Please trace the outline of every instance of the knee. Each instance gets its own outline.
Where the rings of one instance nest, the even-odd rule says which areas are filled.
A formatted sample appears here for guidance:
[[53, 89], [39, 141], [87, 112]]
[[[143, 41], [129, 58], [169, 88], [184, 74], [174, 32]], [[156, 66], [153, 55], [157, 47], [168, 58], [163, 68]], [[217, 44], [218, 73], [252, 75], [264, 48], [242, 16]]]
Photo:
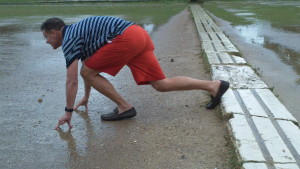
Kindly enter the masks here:
[[89, 81], [91, 81], [92, 77], [98, 74], [97, 73], [97, 72], [92, 71], [94, 70], [89, 69], [84, 66], [83, 66], [80, 71], [80, 74], [84, 80]]
[[88, 76], [88, 72], [86, 68], [84, 67], [82, 67], [80, 71], [80, 74], [85, 80]]
[[158, 82], [157, 83], [153, 82], [152, 84], [151, 82], [151, 86], [156, 90], [159, 92], [167, 92], [168, 90], [167, 89], [162, 83]]

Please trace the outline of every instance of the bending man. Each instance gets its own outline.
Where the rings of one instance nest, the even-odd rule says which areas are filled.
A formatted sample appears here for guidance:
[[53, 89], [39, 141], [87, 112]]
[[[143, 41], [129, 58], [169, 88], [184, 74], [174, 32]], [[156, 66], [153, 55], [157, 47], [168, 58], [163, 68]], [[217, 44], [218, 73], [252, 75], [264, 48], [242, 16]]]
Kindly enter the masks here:
[[[91, 86], [114, 102], [118, 106], [110, 113], [101, 115], [101, 119], [109, 121], [133, 117], [137, 114], [133, 106], [129, 103], [118, 93], [110, 82], [99, 73], [104, 72], [114, 76], [126, 65], [129, 67], [135, 80], [138, 85], [144, 85], [149, 84], [155, 89], [160, 92], [176, 91], [183, 90], [204, 90], [210, 92], [212, 99], [205, 107], [211, 109], [215, 108], [220, 102], [222, 95], [226, 92], [229, 87], [229, 83], [225, 81], [204, 81], [182, 76], [171, 78], [166, 78], [154, 53], [154, 46], [150, 37], [144, 29], [132, 22], [124, 20], [119, 18], [106, 16], [94, 16], [82, 20], [77, 23], [71, 25], [67, 25], [59, 18], [51, 18], [46, 21], [40, 26], [47, 43], [57, 50], [61, 45], [66, 61], [67, 72], [66, 87], [66, 101], [65, 114], [60, 118], [56, 129], [65, 123], [72, 127], [71, 122], [72, 112], [80, 106], [87, 107]], [[78, 86], [78, 63], [79, 59], [83, 62], [80, 73], [84, 80], [85, 94], [75, 107], [74, 105]]]

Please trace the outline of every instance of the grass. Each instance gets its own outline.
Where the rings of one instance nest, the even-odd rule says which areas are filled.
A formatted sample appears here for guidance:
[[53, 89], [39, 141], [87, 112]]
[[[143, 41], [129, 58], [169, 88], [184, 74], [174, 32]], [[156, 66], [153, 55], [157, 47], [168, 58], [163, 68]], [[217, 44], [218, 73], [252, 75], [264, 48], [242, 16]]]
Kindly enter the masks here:
[[[3, 3], [11, 3], [9, 4], [17, 3], [48, 3], [46, 2], [53, 3], [80, 3], [89, 1], [92, 2], [97, 3], [101, 3], [110, 2], [110, 3], [114, 1], [117, 2], [126, 2], [126, 0], [0, 0], [0, 4]], [[135, 3], [144, 2], [152, 2], [161, 3], [161, 2], [165, 3], [176, 2], [180, 2], [185, 3], [183, 2], [188, 2], [188, 0], [140, 0], [142, 1], [134, 0], [128, 0], [128, 2], [131, 1]]]
[[[229, 11], [229, 10], [245, 12], [249, 13], [253, 13], [257, 14], [254, 17], [260, 20], [268, 21], [274, 24], [274, 26], [281, 25], [292, 26], [299, 25], [299, 21], [300, 11], [298, 6], [293, 4], [285, 3], [281, 3], [284, 1], [278, 1], [270, 3], [267, 3], [269, 1], [264, 1], [266, 3], [262, 3], [263, 1], [241, 1], [237, 2], [229, 1], [209, 2], [204, 3], [203, 7], [216, 16], [232, 23], [232, 25], [241, 25], [252, 24], [253, 21], [247, 20], [240, 16], [235, 15], [235, 12]], [[277, 3], [281, 5], [273, 5]], [[289, 2], [288, 0], [284, 2]]]
[[[234, 15], [233, 13], [226, 10], [225, 9], [225, 8], [229, 8], [226, 3], [219, 5], [219, 3], [214, 3], [214, 2], [212, 3], [205, 3], [203, 7], [211, 13], [215, 15], [217, 17], [221, 18], [230, 22], [234, 25], [243, 25], [252, 24], [252, 22], [248, 20], [246, 20], [239, 16]], [[230, 8], [237, 9], [241, 9], [244, 4], [240, 3], [230, 3]]]
[[185, 8], [186, 4], [182, 3], [169, 5], [167, 4], [149, 4], [145, 3], [129, 4], [124, 3], [120, 4], [102, 3], [93, 4], [87, 3], [82, 4], [50, 4], [44, 5], [40, 4], [28, 5], [0, 5], [0, 18], [18, 17], [31, 16], [48, 16], [81, 15], [107, 15], [118, 16], [124, 14], [126, 14], [127, 19], [140, 23], [144, 20], [145, 16], [155, 23], [159, 24], [163, 23], [179, 11]]
[[228, 162], [231, 168], [232, 169], [238, 169], [242, 168], [242, 164], [243, 163], [239, 162], [238, 156], [236, 152], [235, 148], [231, 139], [230, 140], [230, 136], [226, 136], [228, 135], [224, 136], [225, 141], [226, 139], [227, 145], [225, 145], [230, 147], [229, 157], [230, 156], [229, 160]]
[[204, 69], [206, 73], [211, 73], [211, 66], [209, 62], [208, 57], [205, 51], [203, 50], [205, 49], [201, 49], [200, 57], [203, 59], [204, 63]]
[[[242, 168], [242, 162], [239, 161], [238, 154], [234, 145], [234, 140], [230, 138], [232, 137], [229, 130], [227, 130], [227, 133], [223, 136], [226, 142], [226, 144], [225, 146], [229, 147], [228, 157], [229, 157], [228, 161], [227, 161], [231, 169], [238, 169]], [[228, 115], [224, 115], [222, 112], [221, 106], [219, 106], [217, 110], [216, 109], [218, 117], [223, 121], [227, 121], [226, 122], [230, 119], [233, 118], [233, 114]]]

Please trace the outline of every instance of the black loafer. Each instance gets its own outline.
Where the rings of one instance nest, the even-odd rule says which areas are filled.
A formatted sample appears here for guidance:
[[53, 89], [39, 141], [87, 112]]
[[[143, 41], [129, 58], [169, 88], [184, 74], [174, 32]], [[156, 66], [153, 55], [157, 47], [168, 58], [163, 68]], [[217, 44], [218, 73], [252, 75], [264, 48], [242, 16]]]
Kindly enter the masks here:
[[107, 121], [115, 121], [124, 119], [128, 118], [132, 118], [133, 117], [137, 115], [135, 114], [137, 114], [135, 109], [133, 106], [132, 108], [124, 112], [119, 114], [118, 112], [118, 108], [115, 108], [113, 111], [113, 112], [106, 114], [101, 115], [101, 119]]
[[221, 99], [221, 98], [228, 89], [230, 85], [227, 81], [222, 81], [221, 79], [221, 83], [217, 93], [216, 97], [212, 97], [211, 100], [206, 106], [207, 109], [213, 109], [220, 103]]

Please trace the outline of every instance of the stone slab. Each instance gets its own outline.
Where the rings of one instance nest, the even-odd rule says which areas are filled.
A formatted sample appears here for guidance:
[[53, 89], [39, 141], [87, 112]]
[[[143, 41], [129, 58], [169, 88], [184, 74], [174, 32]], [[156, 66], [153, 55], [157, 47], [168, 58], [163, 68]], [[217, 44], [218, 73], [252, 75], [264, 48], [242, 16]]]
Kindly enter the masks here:
[[230, 117], [233, 114], [237, 114], [244, 115], [244, 113], [238, 102], [238, 101], [234, 94], [232, 89], [228, 89], [228, 91], [223, 95], [221, 105], [223, 114], [222, 115], [226, 117]]
[[213, 28], [215, 33], [223, 33], [223, 31], [215, 24], [213, 24], [212, 27]]
[[229, 41], [230, 43], [230, 41], [227, 36], [223, 33], [216, 33], [217, 35], [221, 40], [222, 41]]
[[285, 134], [297, 152], [299, 156], [300, 153], [300, 131], [299, 127], [294, 124], [293, 122], [289, 121], [281, 120], [277, 120], [278, 123]]
[[222, 64], [235, 64], [235, 58], [228, 54], [229, 53], [223, 52], [218, 52], [217, 55], [218, 55], [220, 60]]
[[300, 167], [296, 164], [275, 164], [276, 169], [299, 169]]
[[210, 36], [209, 38], [208, 33], [204, 32], [200, 32], [202, 33], [199, 33], [201, 41], [203, 42], [206, 41], [211, 41]]
[[246, 107], [246, 108], [251, 116], [256, 116], [268, 118], [269, 117], [267, 113], [265, 112], [263, 108], [260, 104], [256, 98], [249, 89], [241, 89], [237, 90], [242, 99], [243, 102]]
[[243, 168], [246, 169], [268, 169], [267, 165], [264, 163], [245, 163], [244, 165], [243, 163]]
[[221, 41], [212, 41], [213, 45], [215, 46], [216, 52], [226, 52], [227, 50], [223, 44], [222, 45]]
[[207, 41], [202, 43], [202, 48], [206, 53], [209, 52], [215, 52], [215, 51], [214, 47], [210, 41]]
[[273, 125], [270, 119], [266, 118], [256, 117], [252, 117], [253, 120], [258, 130], [258, 131], [262, 138], [272, 158], [275, 163], [296, 163], [296, 161], [292, 155], [284, 142]]
[[236, 64], [240, 64], [238, 65], [245, 64], [247, 63], [244, 58], [243, 58], [239, 56], [233, 55], [235, 54], [230, 54], [233, 59], [234, 57], [235, 63]]
[[282, 119], [297, 122], [297, 121], [292, 115], [286, 108], [278, 99], [269, 89], [257, 89], [255, 90], [259, 96], [268, 108], [273, 115], [274, 115], [275, 119]]
[[241, 57], [229, 54], [226, 52], [206, 52], [206, 55], [210, 64], [228, 64], [239, 65], [246, 64], [246, 61]]
[[212, 64], [220, 64], [223, 62], [219, 59], [218, 54], [219, 53], [213, 52], [206, 52], [206, 55], [209, 63]]
[[234, 144], [236, 149], [237, 149], [239, 156], [239, 160], [242, 162], [249, 161], [264, 162], [265, 160], [261, 151], [257, 143], [250, 127], [248, 124], [245, 116], [236, 114], [235, 116], [234, 114], [234, 118], [230, 119], [227, 125], [232, 135]]
[[211, 41], [221, 41], [215, 32], [210, 32], [212, 33], [208, 33], [208, 34], [211, 38]]
[[239, 53], [239, 50], [229, 41], [222, 41], [222, 42], [226, 48], [226, 51], [235, 53]]
[[261, 80], [251, 68], [252, 67], [241, 65], [238, 66], [234, 65], [213, 65], [211, 66], [212, 72], [212, 78], [215, 80], [225, 80], [230, 82], [231, 86], [231, 88], [245, 89], [256, 88], [256, 89], [263, 88], [267, 88], [267, 85], [262, 81]]

